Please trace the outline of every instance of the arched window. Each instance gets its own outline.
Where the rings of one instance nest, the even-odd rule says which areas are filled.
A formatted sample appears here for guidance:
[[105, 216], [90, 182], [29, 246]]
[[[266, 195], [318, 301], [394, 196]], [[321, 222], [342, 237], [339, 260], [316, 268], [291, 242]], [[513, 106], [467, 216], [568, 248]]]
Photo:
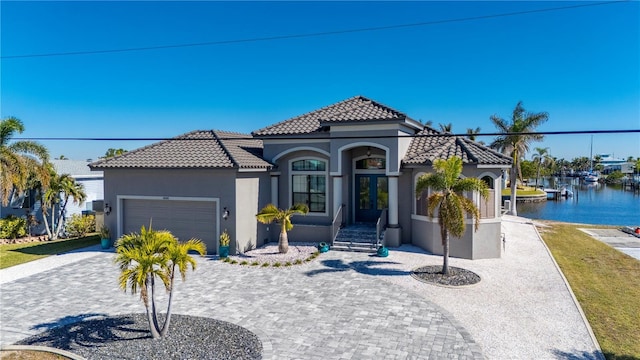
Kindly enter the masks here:
[[327, 205], [327, 169], [326, 162], [318, 159], [299, 159], [291, 162], [292, 205], [298, 203], [307, 204], [311, 213], [326, 213]]
[[481, 219], [490, 218], [496, 218], [495, 204], [496, 205], [495, 197], [494, 180], [492, 177], [487, 175], [482, 177], [481, 180], [486, 183], [489, 191], [488, 198], [486, 199], [480, 196], [479, 203], [480, 217]]

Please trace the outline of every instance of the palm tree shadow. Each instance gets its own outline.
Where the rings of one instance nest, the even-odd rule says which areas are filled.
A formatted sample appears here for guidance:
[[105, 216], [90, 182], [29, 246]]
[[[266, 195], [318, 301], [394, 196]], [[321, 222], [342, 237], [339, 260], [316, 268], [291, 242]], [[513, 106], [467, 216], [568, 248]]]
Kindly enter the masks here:
[[66, 316], [54, 322], [35, 325], [31, 329], [47, 329], [43, 333], [21, 340], [16, 344], [46, 346], [66, 350], [72, 350], [81, 347], [99, 347], [115, 342], [150, 338], [148, 328], [140, 327], [140, 322], [136, 322], [131, 315], [108, 317], [103, 314], [82, 314], [75, 316]]
[[[573, 353], [563, 351], [556, 349], [552, 350], [552, 351], [556, 358], [566, 360], [602, 360], [606, 358], [600, 351], [589, 352], [585, 351]], [[613, 357], [613, 359], [628, 360], [633, 360], [636, 358], [630, 357]]]
[[352, 261], [348, 263], [343, 262], [340, 258], [335, 260], [324, 260], [320, 262], [325, 268], [309, 271], [304, 274], [310, 277], [325, 273], [341, 272], [350, 270], [354, 270], [357, 272], [368, 275], [381, 276], [389, 276], [410, 275], [409, 271], [385, 268], [377, 268], [376, 265], [394, 264], [398, 264], [397, 262], [385, 261]]

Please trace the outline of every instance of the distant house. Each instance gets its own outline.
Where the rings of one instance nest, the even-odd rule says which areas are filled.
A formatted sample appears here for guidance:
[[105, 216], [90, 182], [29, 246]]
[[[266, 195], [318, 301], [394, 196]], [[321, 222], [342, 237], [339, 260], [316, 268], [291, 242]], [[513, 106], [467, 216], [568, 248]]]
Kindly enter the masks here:
[[[92, 201], [102, 199], [104, 186], [103, 181], [103, 171], [93, 170], [88, 167], [89, 161], [77, 160], [59, 160], [50, 160], [57, 174], [68, 174], [72, 176], [76, 182], [82, 184], [86, 195], [86, 199], [83, 203], [77, 204], [73, 204], [71, 199], [65, 210], [65, 219], [74, 214], [80, 214], [86, 210], [91, 210]], [[37, 234], [42, 234], [46, 232], [42, 223], [42, 215], [40, 202], [36, 200], [35, 192], [31, 190], [25, 192], [19, 196], [15, 193], [7, 207], [0, 208], [0, 217], [4, 218], [9, 215], [14, 215], [19, 217], [23, 217], [29, 215], [33, 215], [40, 224], [31, 230]]]
[[600, 164], [603, 165], [603, 174], [609, 174], [615, 171], [619, 171], [625, 174], [632, 174], [634, 171], [635, 162], [629, 162], [624, 159], [618, 159], [609, 154], [600, 154]]
[[464, 162], [463, 176], [483, 179], [491, 188], [489, 200], [484, 200], [477, 194], [468, 194], [481, 209], [480, 230], [472, 232], [472, 220], [468, 219], [468, 230], [463, 238], [451, 241], [451, 255], [471, 259], [501, 257], [500, 189], [503, 180], [501, 171], [510, 167], [510, 158], [466, 138], [445, 135], [412, 119], [405, 114], [362, 96], [357, 96], [257, 130], [250, 135], [215, 130], [195, 131], [114, 157], [91, 163], [90, 168], [104, 171], [105, 187], [105, 208], [112, 209], [104, 222], [119, 236], [150, 224], [157, 229], [167, 229], [183, 240], [193, 237], [203, 239], [210, 253], [216, 253], [219, 234], [226, 229], [232, 237], [232, 249], [241, 252], [278, 239], [279, 225], [258, 224], [254, 215], [269, 202], [285, 209], [295, 203], [306, 203], [310, 209], [309, 215], [293, 217], [295, 226], [289, 237], [290, 241], [333, 242], [339, 232], [358, 224], [386, 224], [383, 243], [392, 247], [407, 243], [416, 245], [435, 253], [443, 253], [437, 220], [426, 216], [426, 194], [415, 195], [415, 184], [420, 175], [432, 172], [432, 161], [458, 155]]

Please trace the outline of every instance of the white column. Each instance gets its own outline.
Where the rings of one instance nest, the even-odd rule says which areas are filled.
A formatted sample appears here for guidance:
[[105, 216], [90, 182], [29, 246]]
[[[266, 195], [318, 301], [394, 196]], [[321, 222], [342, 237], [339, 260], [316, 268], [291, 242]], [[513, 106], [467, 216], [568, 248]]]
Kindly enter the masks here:
[[342, 204], [342, 177], [340, 176], [334, 176], [333, 179], [333, 212], [330, 216], [335, 216]]
[[398, 176], [389, 176], [388, 179], [388, 225], [391, 227], [397, 227], [398, 225]]
[[278, 175], [272, 175], [271, 178], [271, 203], [277, 207], [278, 207], [278, 200], [279, 196], [278, 189], [279, 188], [278, 183], [278, 179], [279, 181]]

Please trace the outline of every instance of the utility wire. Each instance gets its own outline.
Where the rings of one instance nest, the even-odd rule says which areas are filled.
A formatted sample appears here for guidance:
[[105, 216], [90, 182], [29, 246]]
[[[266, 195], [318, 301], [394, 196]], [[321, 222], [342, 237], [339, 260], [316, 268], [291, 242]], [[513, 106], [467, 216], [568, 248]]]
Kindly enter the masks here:
[[[278, 140], [293, 139], [303, 140], [307, 139], [320, 140], [353, 139], [371, 139], [394, 138], [412, 138], [435, 137], [463, 137], [467, 138], [471, 135], [476, 137], [485, 136], [533, 135], [568, 135], [593, 134], [640, 133], [640, 129], [629, 129], [627, 130], [595, 130], [561, 131], [529, 132], [505, 133], [500, 132], [471, 134], [464, 133], [458, 134], [451, 133], [392, 135], [364, 136], [363, 135], [351, 136], [308, 136], [310, 134], [299, 134], [302, 135], [308, 135], [299, 137], [294, 134], [288, 137], [278, 136], [263, 136], [257, 135], [253, 137], [225, 137], [223, 136], [217, 137], [221, 140], [242, 140], [253, 139], [258, 140], [262, 138], [269, 140]], [[126, 137], [100, 138], [78, 137], [32, 137], [12, 138], [16, 140], [47, 141], [162, 141], [166, 140], [179, 141], [215, 140], [215, 138], [190, 138], [189, 133], [176, 137], [169, 138], [163, 137], [148, 137], [144, 138]]]
[[194, 43], [152, 46], [127, 48], [100, 50], [74, 51], [66, 52], [31, 54], [0, 56], [0, 59], [31, 58], [42, 57], [65, 56], [128, 52], [178, 48], [209, 46], [241, 43], [258, 42], [287, 39], [317, 37], [353, 33], [387, 30], [394, 29], [425, 26], [480, 20], [536, 13], [548, 12], [572, 9], [595, 6], [607, 5], [632, 1], [630, 0], [617, 0], [611, 1], [573, 5], [559, 7], [528, 10], [496, 14], [474, 16], [470, 17], [450, 19], [404, 24], [363, 28], [320, 32], [314, 33], [285, 35], [242, 39], [214, 41]]

